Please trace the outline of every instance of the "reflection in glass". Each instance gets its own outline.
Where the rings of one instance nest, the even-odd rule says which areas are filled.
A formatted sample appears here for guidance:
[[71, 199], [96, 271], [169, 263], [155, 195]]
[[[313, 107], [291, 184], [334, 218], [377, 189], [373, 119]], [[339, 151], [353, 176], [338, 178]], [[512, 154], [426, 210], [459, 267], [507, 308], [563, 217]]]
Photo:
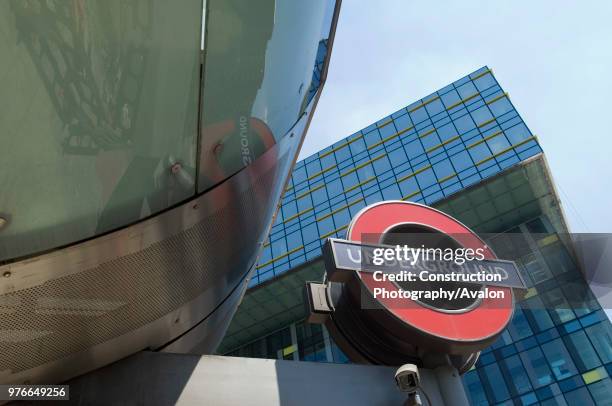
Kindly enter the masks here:
[[576, 317], [570, 305], [563, 294], [560, 288], [557, 288], [552, 290], [542, 293], [543, 300], [546, 306], [547, 305], [551, 312], [551, 316], [554, 320], [556, 324], [561, 324], [571, 320]]
[[537, 327], [537, 331], [544, 331], [554, 326], [554, 324], [542, 302], [540, 298], [536, 296], [521, 302], [520, 305], [522, 307], [525, 314], [533, 325]]
[[510, 333], [513, 340], [517, 341], [521, 339], [529, 336], [533, 334], [528, 322], [521, 308], [516, 307], [514, 313], [511, 323], [508, 325], [507, 329]]
[[0, 211], [9, 218], [9, 223], [0, 236], [0, 260], [17, 257], [89, 237], [127, 224], [164, 209], [194, 194], [198, 84], [200, 50], [201, 0], [187, 0], [177, 3], [160, 0], [108, 0], [76, 1], [11, 0], [0, 2], [0, 52], [5, 62], [0, 67], [0, 131], [3, 147], [0, 153]]
[[500, 402], [509, 398], [510, 396], [502, 375], [497, 364], [491, 364], [484, 367], [479, 370], [481, 380], [486, 391], [494, 402]]
[[593, 348], [584, 331], [578, 331], [572, 334], [562, 337], [568, 349], [572, 355], [572, 357], [579, 370], [583, 372], [595, 368], [601, 364], [598, 357]]
[[197, 182], [203, 192], [261, 156], [298, 125], [294, 145], [299, 144], [307, 108], [321, 84], [335, 2], [210, 0], [206, 3], [206, 22], [202, 24], [202, 1], [128, 0], [9, 0], [0, 2], [0, 53], [8, 63], [0, 65], [0, 131], [3, 147], [0, 154], [0, 215], [9, 222], [0, 235], [0, 262], [68, 244], [134, 223], [194, 196]]
[[521, 263], [525, 269], [526, 273], [530, 276], [534, 283], [534, 284], [538, 284], [552, 278], [552, 274], [548, 268], [539, 260], [535, 254], [529, 254], [521, 257]]
[[557, 339], [550, 342], [543, 344], [542, 347], [544, 353], [555, 376], [558, 380], [573, 376], [577, 371], [571, 358], [561, 339]]
[[531, 381], [532, 385], [536, 388], [552, 383], [553, 379], [549, 368], [548, 363], [539, 347], [536, 347], [519, 354], [525, 368]]
[[612, 386], [612, 381], [609, 377], [605, 379], [600, 381], [589, 385], [589, 390], [594, 400], [596, 405], [611, 405], [610, 393], [610, 389]]
[[567, 393], [565, 395], [568, 404], [570, 405], [591, 406], [595, 406], [588, 392], [587, 388], [583, 387]]
[[560, 241], [556, 242], [542, 248], [542, 254], [548, 263], [550, 268], [557, 276], [567, 272], [576, 270], [576, 267], [567, 250]]
[[464, 377], [464, 384], [471, 405], [478, 406], [485, 406], [489, 405], [484, 391], [478, 375], [477, 371], [469, 371]]
[[513, 395], [518, 395], [526, 392], [532, 389], [529, 379], [517, 354], [508, 358], [504, 359], [501, 365], [504, 372], [507, 378], [506, 380], [511, 388]]
[[208, 0], [207, 27], [202, 89], [203, 95], [201, 142], [200, 148], [199, 191], [203, 191], [248, 165], [277, 143], [297, 122], [312, 97], [313, 81], [320, 80], [320, 74], [315, 73], [321, 64], [327, 47], [321, 45], [322, 36], [327, 37], [333, 10], [327, 2], [297, 2], [286, 0], [264, 0], [255, 2], [242, 0]]
[[598, 354], [604, 363], [608, 363], [612, 362], [612, 328], [609, 323], [605, 322], [591, 326], [586, 329], [587, 334], [591, 340]]

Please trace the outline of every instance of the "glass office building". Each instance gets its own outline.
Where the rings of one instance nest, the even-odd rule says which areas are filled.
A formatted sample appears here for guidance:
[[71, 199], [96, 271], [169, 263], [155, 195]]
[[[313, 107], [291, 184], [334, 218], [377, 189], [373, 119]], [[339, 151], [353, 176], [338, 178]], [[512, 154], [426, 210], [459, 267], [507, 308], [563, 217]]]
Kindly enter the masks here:
[[251, 281], [252, 287], [319, 255], [321, 247], [327, 237], [341, 236], [353, 215], [369, 204], [383, 200], [401, 199], [431, 204], [487, 177], [541, 152], [539, 145], [487, 68], [484, 68], [384, 118], [364, 129], [297, 163], [255, 275]]
[[537, 139], [527, 127], [489, 69], [484, 67], [474, 72], [297, 163], [255, 273], [250, 281], [250, 286], [218, 353], [241, 356], [328, 362], [348, 362], [347, 358], [335, 344], [323, 326], [307, 324], [301, 289], [306, 281], [323, 279], [324, 270], [320, 249], [328, 237], [343, 238], [350, 219], [365, 206], [383, 200], [406, 200], [430, 205], [457, 218], [480, 234], [496, 251], [499, 257], [516, 261], [530, 289], [517, 305], [512, 322], [494, 345], [482, 353], [476, 366], [464, 375], [464, 384], [472, 405], [540, 404], [545, 405], [608, 404], [612, 390], [609, 376], [612, 372], [612, 327], [584, 280], [567, 234], [567, 228], [551, 176]]

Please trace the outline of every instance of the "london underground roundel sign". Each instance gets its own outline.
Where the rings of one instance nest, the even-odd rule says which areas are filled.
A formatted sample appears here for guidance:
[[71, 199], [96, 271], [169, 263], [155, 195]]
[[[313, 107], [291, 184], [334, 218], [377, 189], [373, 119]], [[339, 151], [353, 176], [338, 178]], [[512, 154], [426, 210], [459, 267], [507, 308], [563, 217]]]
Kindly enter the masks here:
[[[408, 298], [380, 298], [380, 303], [401, 320], [420, 331], [445, 340], [463, 342], [469, 341], [476, 342], [486, 340], [499, 334], [506, 326], [512, 317], [513, 309], [513, 300], [512, 289], [508, 287], [494, 287], [501, 293], [478, 301], [466, 311], [445, 311], [427, 306], [419, 301]], [[496, 259], [495, 254], [474, 232], [455, 219], [431, 207], [400, 201], [389, 201], [369, 206], [355, 216], [347, 231], [347, 238], [351, 241], [376, 244], [381, 241], [372, 241], [373, 237], [382, 236], [397, 226], [411, 224], [423, 226], [450, 236], [462, 247], [482, 250], [485, 259]], [[392, 291], [396, 289], [392, 281], [375, 281], [372, 273], [359, 272], [359, 274], [365, 286], [372, 292], [377, 288]]]
[[385, 201], [366, 207], [354, 217], [347, 230], [346, 240], [327, 239], [323, 254], [326, 271], [326, 283], [307, 283], [306, 296], [310, 310], [309, 322], [325, 323], [340, 348], [355, 362], [393, 365], [422, 360], [425, 354], [447, 354], [454, 357], [451, 362], [463, 373], [476, 361], [479, 351], [492, 343], [508, 324], [513, 314], [514, 292], [525, 287], [517, 268], [513, 262], [499, 259], [481, 238], [459, 221], [435, 209], [419, 204], [400, 201]]

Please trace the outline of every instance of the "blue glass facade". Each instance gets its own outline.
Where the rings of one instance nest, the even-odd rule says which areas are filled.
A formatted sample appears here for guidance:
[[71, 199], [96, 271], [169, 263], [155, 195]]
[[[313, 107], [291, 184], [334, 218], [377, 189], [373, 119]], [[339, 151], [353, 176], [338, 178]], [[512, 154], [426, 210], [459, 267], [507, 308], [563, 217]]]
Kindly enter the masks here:
[[[586, 284], [559, 234], [544, 215], [516, 225], [513, 229], [489, 237], [487, 241], [501, 257], [515, 260], [529, 289], [523, 299], [517, 303], [512, 321], [496, 342], [482, 352], [476, 365], [464, 375], [464, 384], [471, 405], [609, 405], [612, 393], [612, 326]], [[299, 320], [284, 326], [272, 334], [261, 337], [226, 354], [236, 356], [288, 359], [307, 361], [345, 363], [348, 359], [333, 341], [325, 327]], [[259, 302], [254, 313], [265, 312], [270, 320], [277, 317], [270, 303]], [[283, 300], [283, 292], [272, 283], [269, 288], [280, 295], [275, 300]]]
[[[484, 67], [297, 163], [251, 284], [253, 288], [265, 282], [271, 298], [264, 306], [261, 294], [246, 297], [243, 306], [259, 307], [248, 315], [269, 313], [268, 320], [278, 319], [270, 303], [286, 301], [286, 286], [297, 282], [283, 282], [283, 288], [275, 287], [276, 278], [304, 263], [315, 264], [327, 237], [344, 237], [344, 231], [353, 216], [363, 207], [382, 200], [401, 199], [432, 205], [460, 219], [480, 233], [484, 229], [491, 235], [482, 235], [501, 257], [516, 261], [529, 288], [523, 300], [517, 303], [513, 320], [496, 343], [482, 353], [476, 366], [464, 375], [464, 385], [472, 405], [612, 405], [612, 327], [581, 275], [579, 268], [563, 240], [564, 226], [552, 217], [563, 216], [544, 212], [559, 202], [557, 198], [539, 206], [539, 213], [531, 212], [527, 200], [520, 197], [524, 189], [511, 172], [542, 152], [537, 140], [525, 124], [489, 69]], [[228, 355], [330, 362], [349, 362], [323, 327], [305, 323], [298, 310], [290, 323], [281, 321], [272, 334], [259, 336], [244, 346], [233, 339], [225, 348]], [[545, 188], [534, 171], [525, 170], [535, 200], [542, 198], [537, 189]], [[456, 200], [470, 201], [479, 214], [471, 221], [464, 217]], [[239, 309], [236, 325], [247, 324]], [[521, 220], [506, 214], [514, 210], [522, 213]], [[505, 216], [496, 228], [488, 225]], [[510, 190], [494, 195], [494, 188]], [[233, 332], [246, 327], [229, 328]], [[547, 171], [543, 163], [538, 170]]]
[[612, 326], [585, 282], [578, 267], [564, 244], [560, 241], [561, 237], [543, 216], [521, 224], [488, 240], [500, 257], [512, 259], [516, 261], [529, 288], [524, 298], [516, 304], [513, 319], [496, 343], [483, 351], [476, 366], [464, 375], [464, 385], [472, 405], [575, 405], [609, 405], [612, 392], [612, 383], [609, 376], [612, 371]]
[[537, 140], [524, 123], [507, 96], [487, 67], [483, 68], [392, 114], [348, 137], [297, 163], [274, 224], [251, 282], [253, 286], [270, 279], [306, 261], [317, 257], [326, 238], [342, 235], [352, 216], [365, 206], [381, 200], [398, 199], [431, 204], [542, 151]]

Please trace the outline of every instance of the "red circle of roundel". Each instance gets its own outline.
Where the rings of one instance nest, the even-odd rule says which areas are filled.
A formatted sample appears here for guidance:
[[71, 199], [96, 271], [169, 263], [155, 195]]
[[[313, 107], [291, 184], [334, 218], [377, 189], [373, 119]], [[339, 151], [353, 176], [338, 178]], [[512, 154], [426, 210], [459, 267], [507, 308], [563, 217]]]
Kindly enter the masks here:
[[[394, 299], [383, 298], [378, 300], [393, 314], [404, 322], [421, 331], [443, 339], [464, 342], [475, 342], [489, 338], [501, 332], [511, 319], [513, 311], [513, 298], [511, 288], [492, 288], [504, 293], [503, 299], [483, 298], [478, 305], [471, 309], [460, 313], [453, 313], [432, 309], [408, 298]], [[496, 259], [495, 255], [473, 231], [455, 219], [435, 209], [415, 203], [400, 201], [386, 201], [366, 207], [354, 217], [347, 231], [347, 238], [351, 241], [378, 244], [379, 240], [373, 241], [376, 236], [380, 236], [395, 225], [410, 223], [423, 225], [450, 235], [464, 248], [483, 248], [485, 259]], [[374, 288], [385, 288], [389, 290], [398, 290], [390, 281], [374, 281], [372, 274], [358, 272], [365, 286], [372, 292]], [[408, 307], [405, 301], [410, 301]]]

